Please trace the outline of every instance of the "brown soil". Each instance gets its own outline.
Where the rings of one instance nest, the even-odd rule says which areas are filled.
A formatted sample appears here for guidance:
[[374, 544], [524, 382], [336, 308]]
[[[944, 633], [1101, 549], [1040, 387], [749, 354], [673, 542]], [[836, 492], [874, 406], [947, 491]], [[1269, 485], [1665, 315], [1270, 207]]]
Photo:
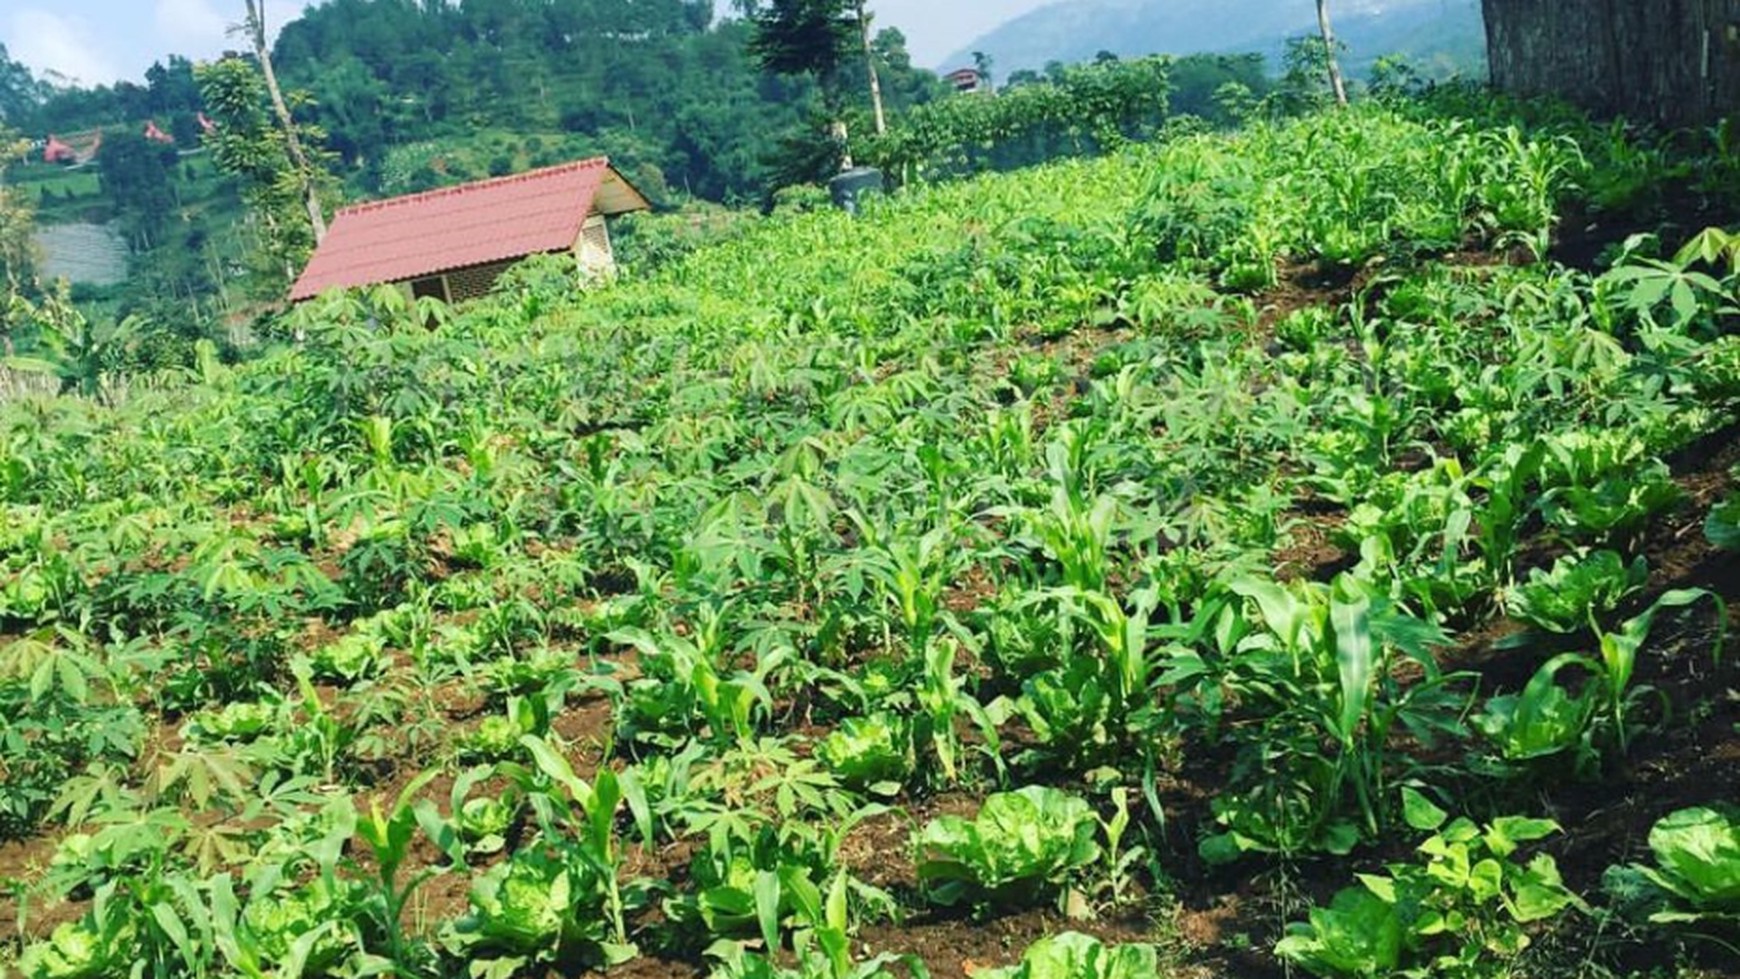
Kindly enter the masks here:
[[1357, 563], [1359, 555], [1349, 552], [1338, 540], [1338, 531], [1346, 522], [1345, 514], [1333, 513], [1311, 517], [1296, 512], [1282, 516], [1283, 522], [1291, 525], [1287, 535], [1290, 543], [1274, 552], [1272, 560], [1276, 577], [1283, 581], [1299, 580], [1328, 581]]
[[897, 925], [874, 925], [863, 928], [858, 941], [871, 952], [915, 955], [925, 961], [934, 979], [967, 979], [986, 969], [1014, 964], [1032, 941], [1072, 929], [1112, 942], [1147, 941], [1152, 930], [1147, 921], [1104, 918], [1093, 921], [1073, 921], [1052, 910], [1035, 910], [1017, 914], [980, 920], [963, 917], [917, 916]]

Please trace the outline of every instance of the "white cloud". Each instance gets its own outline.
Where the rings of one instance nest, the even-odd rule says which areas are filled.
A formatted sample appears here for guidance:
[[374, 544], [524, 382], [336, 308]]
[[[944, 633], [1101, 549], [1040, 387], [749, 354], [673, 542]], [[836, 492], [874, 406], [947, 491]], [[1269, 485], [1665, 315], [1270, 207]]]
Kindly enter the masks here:
[[209, 0], [155, 0], [154, 18], [159, 38], [177, 49], [196, 46], [202, 50], [222, 43], [231, 20], [214, 8]]
[[39, 73], [55, 72], [77, 82], [91, 85], [113, 82], [123, 75], [97, 43], [98, 33], [82, 18], [69, 17], [34, 8], [15, 11], [9, 23], [10, 55]]

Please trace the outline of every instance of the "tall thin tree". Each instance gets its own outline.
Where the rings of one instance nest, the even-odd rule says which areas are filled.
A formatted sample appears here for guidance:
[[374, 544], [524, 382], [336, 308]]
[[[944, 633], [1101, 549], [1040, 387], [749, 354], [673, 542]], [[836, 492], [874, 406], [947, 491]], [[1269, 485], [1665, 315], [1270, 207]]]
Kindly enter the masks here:
[[878, 70], [876, 66], [871, 27], [873, 16], [868, 10], [866, 0], [856, 0], [856, 16], [861, 35], [868, 76], [870, 95], [873, 108], [876, 132], [879, 136], [887, 133], [887, 123]]
[[241, 26], [256, 54], [275, 114], [285, 135], [285, 146], [300, 180], [305, 205], [317, 244], [324, 239], [327, 229], [314, 178], [312, 164], [301, 142], [295, 123], [276, 77], [270, 53], [264, 11], [265, 0], [245, 0], [246, 20]]
[[1324, 48], [1324, 52], [1329, 79], [1337, 104], [1344, 106], [1348, 103], [1347, 93], [1337, 54], [1336, 41], [1326, 0], [1316, 0], [1317, 15]]

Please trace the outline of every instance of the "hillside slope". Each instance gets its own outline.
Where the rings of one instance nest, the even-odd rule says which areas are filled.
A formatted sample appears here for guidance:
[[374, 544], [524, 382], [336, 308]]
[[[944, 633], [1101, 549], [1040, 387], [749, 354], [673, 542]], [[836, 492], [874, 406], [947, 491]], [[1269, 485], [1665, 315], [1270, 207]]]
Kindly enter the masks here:
[[[1258, 51], [1278, 57], [1286, 39], [1314, 29], [1314, 6], [1304, 0], [1276, 4], [1273, 0], [1063, 0], [1009, 21], [951, 56], [943, 68], [972, 63], [974, 50], [991, 54], [999, 77], [1021, 69], [1038, 69], [1052, 61], [1072, 62], [1088, 59], [1104, 50], [1126, 57], [1158, 53], [1233, 52]], [[1343, 0], [1336, 7], [1338, 30], [1350, 48], [1350, 67], [1360, 72], [1384, 54], [1403, 53], [1443, 73], [1477, 68], [1484, 56], [1483, 23], [1477, 0]]]

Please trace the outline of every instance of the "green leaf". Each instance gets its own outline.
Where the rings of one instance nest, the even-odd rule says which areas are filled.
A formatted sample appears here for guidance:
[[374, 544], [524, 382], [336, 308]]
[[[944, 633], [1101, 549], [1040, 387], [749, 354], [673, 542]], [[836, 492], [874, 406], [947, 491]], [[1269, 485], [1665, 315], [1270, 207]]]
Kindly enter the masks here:
[[753, 888], [757, 920], [767, 949], [771, 952], [780, 948], [780, 910], [782, 887], [779, 874], [775, 871], [765, 871], [758, 872]]
[[1402, 791], [1404, 820], [1411, 828], [1425, 832], [1435, 831], [1441, 827], [1448, 818], [1448, 813], [1434, 804], [1421, 793], [1410, 787], [1403, 787]]
[[1520, 923], [1528, 923], [1547, 919], [1578, 903], [1577, 897], [1565, 887], [1555, 862], [1549, 855], [1541, 854], [1535, 857], [1515, 885], [1511, 903], [1513, 916]]
[[626, 801], [643, 845], [652, 846], [655, 840], [655, 833], [652, 812], [639, 771], [629, 768], [620, 775], [618, 781], [622, 797]]
[[528, 750], [539, 770], [568, 791], [572, 799], [584, 809], [589, 811], [592, 801], [592, 788], [575, 774], [569, 762], [546, 741], [534, 735], [524, 735], [519, 740], [520, 745]]
[[1661, 869], [1660, 880], [1673, 892], [1699, 910], [1719, 910], [1740, 912], [1740, 823], [1725, 813], [1707, 807], [1695, 807], [1674, 812], [1657, 823], [1651, 830], [1649, 844]]
[[1386, 977], [1394, 973], [1401, 961], [1403, 929], [1395, 907], [1364, 888], [1348, 888], [1338, 893], [1329, 909], [1317, 908], [1310, 911], [1308, 923], [1288, 926], [1288, 935], [1277, 944], [1275, 951], [1280, 958], [1321, 976]]
[[1376, 661], [1370, 627], [1370, 602], [1361, 601], [1357, 603], [1334, 602], [1331, 608], [1331, 616], [1336, 638], [1336, 657], [1341, 693], [1340, 709], [1336, 731], [1345, 746], [1352, 747], [1364, 714], [1374, 680]]
[[929, 886], [950, 881], [986, 891], [1001, 891], [1016, 886], [1032, 889], [1059, 886], [1075, 868], [1087, 866], [1099, 857], [1099, 820], [1087, 802], [1052, 787], [1030, 786], [1014, 792], [996, 793], [988, 797], [972, 823], [955, 816], [943, 816], [927, 824], [916, 840], [921, 854], [918, 875]]
[[1518, 817], [1500, 817], [1493, 820], [1484, 836], [1484, 841], [1489, 850], [1499, 857], [1509, 857], [1516, 849], [1519, 844], [1543, 839], [1560, 831], [1559, 825], [1552, 820]]
[[1707, 518], [1704, 527], [1705, 536], [1714, 546], [1726, 550], [1740, 550], [1740, 494], [1734, 494], [1713, 508]]

